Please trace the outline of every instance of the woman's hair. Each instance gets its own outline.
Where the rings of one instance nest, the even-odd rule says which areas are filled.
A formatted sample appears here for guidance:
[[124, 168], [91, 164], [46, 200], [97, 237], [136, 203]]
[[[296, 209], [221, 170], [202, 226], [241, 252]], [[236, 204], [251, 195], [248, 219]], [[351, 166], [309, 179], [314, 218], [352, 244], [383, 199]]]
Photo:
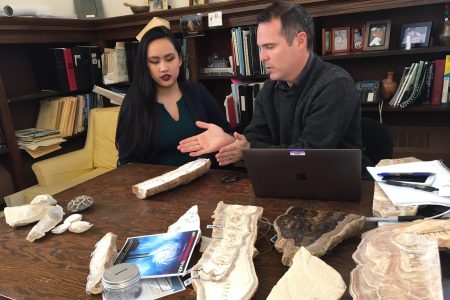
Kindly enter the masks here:
[[[156, 95], [156, 84], [151, 75], [147, 65], [147, 50], [150, 43], [159, 39], [167, 39], [172, 43], [178, 54], [181, 58], [181, 47], [176, 38], [166, 27], [160, 26], [151, 29], [143, 36], [139, 44], [135, 57], [133, 81], [129, 90], [124, 99], [119, 116], [116, 135], [116, 146], [120, 137], [123, 133], [130, 136], [128, 148], [138, 150], [140, 162], [150, 162], [155, 156], [158, 149], [159, 116]], [[184, 73], [180, 71], [177, 81], [180, 83], [184, 81]]]

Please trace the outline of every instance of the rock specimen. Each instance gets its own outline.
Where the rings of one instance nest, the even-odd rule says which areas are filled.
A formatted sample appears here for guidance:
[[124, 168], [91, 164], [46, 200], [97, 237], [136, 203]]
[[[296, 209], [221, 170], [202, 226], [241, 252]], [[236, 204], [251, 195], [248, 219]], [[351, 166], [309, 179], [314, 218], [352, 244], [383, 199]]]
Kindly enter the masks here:
[[306, 248], [302, 247], [294, 256], [292, 265], [289, 269], [277, 283], [273, 288], [267, 299], [268, 300], [313, 299], [340, 299], [346, 289], [346, 285], [339, 273], [320, 259], [310, 254]]
[[263, 208], [254, 206], [230, 205], [219, 202], [213, 216], [214, 220], [213, 225], [212, 240], [198, 262], [192, 269], [192, 278], [194, 288], [197, 294], [197, 299], [220, 299], [224, 300], [241, 299], [250, 299], [256, 291], [258, 284], [258, 279], [255, 272], [253, 262], [253, 258], [257, 251], [254, 246], [257, 235], [257, 224], [262, 214]]
[[82, 211], [86, 209], [91, 206], [94, 202], [94, 199], [90, 196], [86, 195], [82, 195], [76, 197], [70, 201], [67, 205], [67, 210], [70, 212], [77, 212]]
[[90, 228], [94, 225], [86, 221], [75, 221], [72, 223], [70, 223], [70, 225], [68, 229], [70, 232], [77, 233], [82, 233], [90, 229]]
[[5, 220], [8, 225], [13, 226], [21, 226], [30, 224], [38, 221], [42, 219], [49, 211], [53, 209], [54, 205], [44, 204], [27, 204], [25, 205], [9, 207], [5, 207], [4, 210]]
[[47, 194], [42, 194], [44, 195], [39, 195], [33, 198], [33, 200], [29, 203], [32, 204], [43, 204], [56, 205], [57, 203], [57, 202], [51, 195]]
[[[380, 187], [377, 182], [374, 182], [374, 195], [372, 208], [374, 216], [382, 217], [395, 216], [411, 216], [417, 214], [418, 206], [395, 206]], [[395, 164], [398, 164], [421, 161], [417, 159], [412, 157], [404, 157], [406, 158], [390, 159], [384, 159], [379, 162], [376, 167], [383, 166]]]
[[174, 170], [161, 175], [150, 179], [132, 186], [133, 193], [140, 199], [143, 199], [150, 196], [158, 193], [164, 191], [168, 190], [180, 185], [188, 183], [204, 174], [209, 170], [211, 163], [209, 159], [197, 159], [197, 160], [187, 163]]
[[199, 230], [199, 235], [201, 235], [200, 228], [200, 218], [198, 214], [198, 206], [194, 205], [182, 216], [173, 224], [168, 227], [168, 231], [166, 232], [177, 232], [184, 231]]
[[401, 232], [414, 233], [423, 236], [429, 240], [433, 240], [437, 241], [439, 248], [445, 248], [450, 251], [450, 219], [444, 219], [440, 220], [434, 219], [429, 219], [427, 220], [417, 220], [413, 222], [404, 223], [396, 225], [387, 226], [379, 227], [370, 231], [363, 233], [363, 239], [377, 233], [382, 232], [388, 231], [395, 232]]
[[117, 254], [117, 248], [116, 243], [117, 239], [117, 235], [110, 232], [104, 235], [96, 244], [94, 250], [91, 254], [91, 258], [90, 262], [89, 267], [90, 272], [87, 278], [86, 293], [91, 294], [100, 294], [103, 290], [102, 282], [102, 277], [105, 270], [106, 269], [113, 265], [114, 260]]
[[319, 257], [323, 255], [342, 241], [350, 237], [359, 235], [364, 225], [364, 217], [359, 215], [336, 212], [329, 212], [298, 207], [290, 207], [285, 214], [280, 216], [275, 220], [274, 225], [275, 230], [278, 236], [275, 246], [278, 251], [283, 252], [282, 261], [283, 265], [288, 266], [292, 265], [292, 259], [297, 251], [303, 246], [313, 255]]
[[351, 278], [349, 290], [354, 300], [355, 299], [443, 299], [443, 294], [441, 280], [441, 269], [437, 241], [429, 240], [423, 236], [412, 233], [385, 231], [379, 231], [372, 234], [364, 236], [353, 257], [358, 266], [351, 273]]
[[52, 207], [52, 209], [33, 227], [27, 236], [26, 240], [33, 242], [38, 239], [44, 236], [48, 231], [52, 229], [62, 220], [64, 213], [62, 207], [58, 205]]

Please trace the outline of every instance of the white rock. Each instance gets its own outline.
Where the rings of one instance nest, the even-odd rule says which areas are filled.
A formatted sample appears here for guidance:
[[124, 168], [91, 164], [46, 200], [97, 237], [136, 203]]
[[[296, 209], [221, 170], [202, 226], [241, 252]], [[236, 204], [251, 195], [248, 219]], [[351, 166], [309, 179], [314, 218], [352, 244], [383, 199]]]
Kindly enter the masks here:
[[57, 203], [57, 202], [51, 195], [47, 194], [43, 194], [35, 197], [34, 198], [30, 203], [31, 204], [43, 204], [56, 205]]
[[64, 223], [69, 224], [69, 225], [74, 222], [79, 221], [83, 220], [82, 219], [82, 215], [80, 214], [73, 214], [69, 216], [64, 220]]
[[55, 234], [60, 234], [64, 232], [70, 227], [70, 223], [63, 223], [59, 225], [52, 229], [51, 232]]
[[79, 233], [85, 232], [86, 231], [90, 229], [90, 228], [94, 225], [86, 221], [76, 221], [72, 223], [71, 222], [69, 229], [70, 232]]

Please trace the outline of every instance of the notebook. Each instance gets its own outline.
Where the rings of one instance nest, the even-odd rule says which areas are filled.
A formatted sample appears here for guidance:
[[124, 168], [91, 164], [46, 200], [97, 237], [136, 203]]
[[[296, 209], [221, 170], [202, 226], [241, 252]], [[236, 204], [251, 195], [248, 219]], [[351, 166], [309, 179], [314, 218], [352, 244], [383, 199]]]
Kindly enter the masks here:
[[255, 196], [262, 197], [285, 198], [295, 198], [307, 200], [325, 200], [358, 202], [361, 197], [361, 151], [357, 149], [308, 149], [304, 150], [292, 149], [244, 149], [243, 156]]

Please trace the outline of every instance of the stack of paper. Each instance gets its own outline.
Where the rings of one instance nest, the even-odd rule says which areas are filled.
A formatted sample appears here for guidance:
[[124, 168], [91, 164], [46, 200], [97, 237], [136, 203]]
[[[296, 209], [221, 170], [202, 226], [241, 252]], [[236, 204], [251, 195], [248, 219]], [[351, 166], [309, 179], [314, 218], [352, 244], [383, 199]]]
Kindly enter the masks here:
[[[450, 207], [450, 171], [442, 162], [438, 160], [432, 161], [425, 161], [391, 165], [376, 167], [369, 167], [367, 168], [369, 172], [395, 206], [423, 205], [440, 205]], [[376, 175], [382, 173], [402, 173], [405, 172], [428, 172], [437, 174], [431, 186], [439, 189], [439, 191], [432, 192], [420, 190], [409, 187], [394, 186], [383, 183], [382, 176]]]
[[30, 128], [28, 129], [18, 130], [15, 132], [19, 148], [24, 149], [28, 153], [34, 158], [40, 157], [44, 155], [57, 150], [61, 148], [60, 143], [67, 141], [61, 138], [59, 130], [54, 130], [34, 128]]

